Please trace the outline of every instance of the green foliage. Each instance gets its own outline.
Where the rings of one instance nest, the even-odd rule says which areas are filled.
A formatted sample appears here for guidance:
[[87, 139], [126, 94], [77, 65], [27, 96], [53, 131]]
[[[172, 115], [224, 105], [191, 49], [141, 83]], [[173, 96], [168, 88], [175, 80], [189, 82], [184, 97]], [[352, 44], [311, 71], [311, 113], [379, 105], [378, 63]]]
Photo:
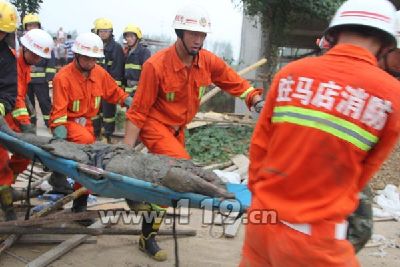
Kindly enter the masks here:
[[219, 163], [228, 161], [230, 157], [236, 154], [247, 154], [253, 128], [246, 126], [231, 126], [227, 127], [209, 126], [194, 129], [192, 133], [186, 133], [186, 146], [187, 150], [192, 157], [194, 161], [203, 164]]
[[10, 2], [14, 4], [17, 8], [20, 13], [21, 11], [21, 15], [22, 19], [27, 13], [38, 13], [40, 8], [40, 4], [44, 3], [43, 2], [43, 0], [11, 0]]
[[243, 1], [245, 13], [251, 16], [260, 15], [264, 24], [264, 27], [269, 28], [278, 28], [282, 34], [282, 30], [295, 25], [309, 19], [315, 19], [328, 20], [332, 17], [336, 10], [344, 0], [304, 0], [300, 1], [296, 0], [240, 0]]
[[[318, 19], [327, 23], [334, 14], [336, 10], [344, 0], [261, 0], [240, 0], [243, 3], [244, 10], [247, 15], [253, 16], [258, 15], [260, 18], [267, 41], [266, 45], [266, 55], [269, 61], [268, 64], [268, 72], [272, 75], [275, 69], [277, 59], [278, 47], [283, 46], [288, 35], [289, 30], [311, 19]], [[232, 0], [233, 2], [237, 2], [238, 0]]]

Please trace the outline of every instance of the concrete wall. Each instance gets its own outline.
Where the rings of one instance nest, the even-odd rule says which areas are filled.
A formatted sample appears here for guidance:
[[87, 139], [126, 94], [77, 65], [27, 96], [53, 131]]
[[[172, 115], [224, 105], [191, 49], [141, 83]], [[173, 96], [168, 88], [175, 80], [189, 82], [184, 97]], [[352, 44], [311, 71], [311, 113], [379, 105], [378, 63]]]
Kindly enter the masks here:
[[[243, 16], [241, 43], [240, 56], [239, 55], [240, 68], [238, 69], [242, 69], [256, 62], [263, 57], [263, 46], [262, 48], [263, 41], [262, 30], [260, 22], [258, 17], [253, 17]], [[235, 113], [243, 114], [247, 114], [249, 112], [246, 106], [242, 100], [235, 98]], [[250, 72], [243, 76], [247, 79], [256, 79], [257, 73], [256, 70]]]

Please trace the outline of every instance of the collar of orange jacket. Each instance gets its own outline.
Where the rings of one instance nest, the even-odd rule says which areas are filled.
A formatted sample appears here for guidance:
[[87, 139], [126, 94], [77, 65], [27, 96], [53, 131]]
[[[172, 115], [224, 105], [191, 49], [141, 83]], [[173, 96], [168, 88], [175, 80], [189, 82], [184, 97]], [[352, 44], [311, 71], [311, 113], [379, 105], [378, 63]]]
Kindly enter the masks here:
[[[176, 49], [176, 43], [169, 48], [169, 53], [171, 61], [172, 66], [174, 67], [174, 71], [176, 71], [177, 72], [186, 67], [185, 65], [179, 57], [177, 52]], [[201, 49], [198, 54], [195, 58], [193, 63], [192, 66], [197, 66], [195, 67], [201, 68], [202, 64], [201, 59], [202, 49]]]
[[330, 55], [348, 57], [364, 61], [370, 64], [375, 65], [377, 66], [378, 64], [376, 57], [370, 52], [366, 49], [362, 47], [350, 44], [339, 44], [330, 49], [326, 54], [326, 55]]
[[24, 58], [23, 52], [22, 48], [21, 48], [18, 54], [17, 60], [20, 67], [25, 70], [29, 68], [31, 66], [29, 65], [28, 65]]
[[83, 82], [87, 79], [91, 80], [92, 82], [94, 81], [93, 77], [93, 73], [95, 70], [95, 69], [99, 67], [97, 64], [94, 67], [90, 72], [88, 77], [86, 78], [83, 74], [78, 68], [76, 65], [76, 60], [73, 60], [70, 64], [72, 74], [80, 81], [78, 82]]

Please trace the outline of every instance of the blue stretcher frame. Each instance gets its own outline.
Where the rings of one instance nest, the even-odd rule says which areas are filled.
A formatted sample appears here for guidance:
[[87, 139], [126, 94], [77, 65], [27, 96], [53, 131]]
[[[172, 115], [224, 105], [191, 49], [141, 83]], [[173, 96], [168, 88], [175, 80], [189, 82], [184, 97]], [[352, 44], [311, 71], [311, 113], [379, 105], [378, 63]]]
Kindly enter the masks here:
[[104, 197], [121, 198], [126, 198], [137, 201], [143, 201], [168, 206], [173, 206], [175, 202], [184, 199], [189, 199], [189, 207], [194, 208], [204, 208], [204, 201], [212, 202], [211, 206], [215, 209], [219, 209], [223, 202], [225, 208], [228, 202], [233, 204], [230, 208], [232, 211], [243, 212], [250, 206], [251, 199], [251, 195], [246, 185], [238, 184], [227, 184], [227, 190], [235, 195], [235, 200], [224, 200], [217, 198], [211, 198], [204, 195], [193, 193], [179, 193], [163, 186], [156, 185], [133, 177], [129, 177], [107, 171], [79, 163], [75, 161], [55, 156], [48, 152], [38, 147], [21, 140], [4, 132], [0, 131], [0, 144], [10, 150], [11, 152], [20, 154], [31, 159], [35, 158], [52, 171], [56, 171], [74, 179], [90, 190]]

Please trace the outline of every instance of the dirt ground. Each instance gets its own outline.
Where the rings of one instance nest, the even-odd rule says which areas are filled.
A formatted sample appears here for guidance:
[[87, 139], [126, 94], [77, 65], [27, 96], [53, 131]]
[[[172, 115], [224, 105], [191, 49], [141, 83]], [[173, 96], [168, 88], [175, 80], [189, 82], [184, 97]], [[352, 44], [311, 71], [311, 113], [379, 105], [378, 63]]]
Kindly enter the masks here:
[[[97, 239], [97, 244], [84, 244], [74, 249], [50, 265], [56, 267], [79, 266], [93, 266], [102, 267], [117, 266], [150, 267], [174, 266], [174, 243], [172, 237], [159, 237], [159, 245], [167, 250], [169, 258], [167, 262], [159, 263], [152, 260], [146, 255], [138, 250], [138, 236], [99, 236]], [[201, 218], [202, 214], [200, 210], [192, 210], [189, 225], [182, 226], [178, 226], [178, 229], [195, 229], [197, 232], [197, 236], [191, 237], [183, 237], [178, 239], [180, 266], [192, 266], [225, 267], [237, 266], [240, 260], [241, 252], [241, 248], [244, 236], [244, 226], [240, 226], [238, 234], [235, 238], [221, 238], [212, 236], [219, 236], [222, 232], [222, 226], [214, 226], [211, 236], [210, 231], [210, 226], [206, 226], [201, 223]], [[376, 255], [379, 251], [379, 247], [364, 248], [358, 256], [362, 266], [370, 267], [377, 266], [398, 267], [400, 260], [400, 248], [388, 248], [383, 250], [388, 254], [382, 257]], [[41, 245], [17, 245], [12, 247], [9, 251], [21, 257], [27, 261], [31, 261], [55, 246]], [[391, 221], [389, 222], [376, 222], [374, 226], [374, 232], [384, 236], [388, 239], [393, 239], [400, 246], [400, 222]], [[22, 266], [26, 264], [8, 255], [2, 255], [0, 258], [0, 267]], [[131, 227], [140, 228], [137, 226], [119, 224], [118, 227]], [[109, 206], [97, 208], [111, 208]], [[168, 227], [163, 226], [162, 229], [168, 229]]]

